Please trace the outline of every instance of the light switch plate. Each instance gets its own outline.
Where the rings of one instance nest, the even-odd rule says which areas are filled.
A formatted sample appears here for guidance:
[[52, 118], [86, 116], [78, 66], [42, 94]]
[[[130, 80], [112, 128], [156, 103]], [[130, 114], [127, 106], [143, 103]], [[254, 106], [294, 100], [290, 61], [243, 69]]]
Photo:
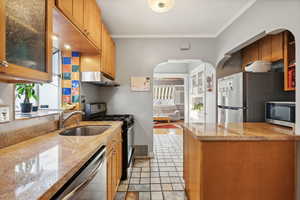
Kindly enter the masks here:
[[0, 122], [8, 122], [9, 120], [9, 106], [1, 106], [0, 104]]

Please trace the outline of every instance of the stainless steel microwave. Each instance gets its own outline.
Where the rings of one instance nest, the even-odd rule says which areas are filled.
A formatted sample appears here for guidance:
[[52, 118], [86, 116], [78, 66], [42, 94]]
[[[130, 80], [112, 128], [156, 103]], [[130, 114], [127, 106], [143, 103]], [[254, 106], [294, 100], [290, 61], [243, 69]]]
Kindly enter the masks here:
[[267, 102], [265, 105], [265, 121], [269, 123], [285, 126], [291, 127], [294, 128], [295, 124], [295, 102], [282, 102], [270, 101], [272, 102]]

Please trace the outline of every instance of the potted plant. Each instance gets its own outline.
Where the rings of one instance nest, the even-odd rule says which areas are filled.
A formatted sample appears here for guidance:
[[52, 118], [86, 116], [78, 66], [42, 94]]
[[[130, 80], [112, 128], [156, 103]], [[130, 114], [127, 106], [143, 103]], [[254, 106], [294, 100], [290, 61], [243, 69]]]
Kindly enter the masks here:
[[28, 84], [16, 84], [17, 97], [21, 100], [24, 95], [24, 98], [23, 103], [20, 104], [21, 108], [21, 112], [24, 113], [28, 113], [32, 111], [32, 104], [30, 101], [32, 98], [36, 100], [38, 100], [38, 96], [36, 94], [35, 87], [35, 83], [32, 83]]
[[192, 110], [198, 111], [202, 111], [203, 107], [204, 107], [203, 103], [196, 103], [195, 105], [194, 103]]

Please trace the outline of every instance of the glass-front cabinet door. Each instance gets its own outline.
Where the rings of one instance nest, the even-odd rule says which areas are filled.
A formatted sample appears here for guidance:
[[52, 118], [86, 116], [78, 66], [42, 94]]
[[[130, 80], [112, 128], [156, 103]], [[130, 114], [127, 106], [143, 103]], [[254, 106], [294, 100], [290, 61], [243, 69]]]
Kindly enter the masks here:
[[[3, 40], [3, 45], [0, 47], [2, 56], [0, 54], [0, 58], [2, 61], [2, 75], [11, 77], [7, 79], [20, 79], [38, 81], [51, 81], [51, 59], [52, 43], [51, 39], [52, 29], [52, 12], [53, 0], [2, 0], [0, 4], [1, 13], [1, 28], [4, 27], [4, 33], [1, 32], [1, 43]], [[9, 66], [4, 66], [6, 62]]]

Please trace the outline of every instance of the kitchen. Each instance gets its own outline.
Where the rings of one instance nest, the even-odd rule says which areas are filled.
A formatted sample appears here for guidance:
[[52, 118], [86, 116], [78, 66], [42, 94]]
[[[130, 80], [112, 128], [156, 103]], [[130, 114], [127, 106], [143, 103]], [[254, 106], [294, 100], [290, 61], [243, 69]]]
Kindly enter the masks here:
[[[52, 4], [56, 7], [53, 16], [53, 24], [60, 20], [60, 26], [53, 26], [54, 33], [59, 39], [66, 42], [61, 44], [60, 49], [64, 49], [70, 46], [77, 53], [81, 47], [86, 52], [85, 56], [93, 60], [97, 64], [82, 66], [89, 71], [97, 71], [106, 70], [109, 78], [116, 75], [116, 81], [121, 87], [110, 87], [86, 86], [79, 87], [80, 93], [96, 94], [100, 97], [95, 99], [99, 102], [106, 102], [108, 114], [133, 114], [135, 119], [135, 144], [137, 152], [143, 155], [153, 151], [152, 122], [152, 96], [151, 92], [139, 93], [130, 93], [130, 76], [152, 76], [154, 66], [170, 58], [187, 59], [200, 58], [212, 63], [218, 67], [226, 62], [231, 55], [259, 39], [275, 30], [285, 28], [291, 31], [296, 38], [300, 33], [298, 20], [299, 16], [298, 12], [299, 2], [295, 1], [279, 2], [270, 0], [265, 2], [259, 1], [248, 3], [247, 9], [217, 37], [204, 38], [187, 37], [188, 33], [177, 36], [175, 30], [171, 35], [167, 32], [159, 38], [155, 38], [155, 33], [149, 31], [149, 38], [133, 38], [121, 39], [127, 32], [119, 32], [119, 38], [113, 36], [116, 48], [116, 71], [113, 70], [111, 58], [106, 59], [109, 67], [99, 70], [99, 54], [92, 52], [99, 51], [97, 45], [98, 41], [92, 37], [99, 34], [94, 30], [89, 33], [80, 28], [80, 19], [72, 21], [73, 12], [63, 12], [64, 9], [57, 8], [58, 4]], [[42, 142], [43, 137], [53, 144], [78, 145], [78, 149], [72, 148], [61, 153], [67, 158], [59, 167], [63, 172], [56, 171], [58, 182], [50, 182], [48, 186], [40, 187], [37, 193], [29, 193], [32, 199], [37, 199], [43, 195], [46, 200], [57, 191], [68, 180], [61, 180], [60, 177], [65, 175], [66, 179], [70, 178], [82, 164], [90, 158], [97, 150], [101, 150], [99, 144], [104, 142], [104, 137], [109, 137], [111, 132], [120, 132], [121, 124], [115, 122], [112, 129], [99, 136], [94, 140], [84, 137], [74, 141], [67, 138], [58, 137], [57, 126], [59, 115], [56, 113], [42, 117], [36, 116], [32, 119], [17, 120], [0, 124], [1, 131], [5, 132], [2, 139], [8, 147], [1, 149], [1, 161], [8, 163], [7, 168], [0, 169], [8, 172], [14, 163], [19, 163], [23, 159], [13, 160], [14, 156], [13, 152], [9, 153], [9, 149], [20, 153], [30, 148], [29, 144], [35, 144], [43, 153], [49, 144]], [[44, 72], [36, 73], [37, 70], [28, 69], [26, 73], [18, 71], [16, 66], [10, 64], [8, 68], [1, 68], [1, 77], [5, 82], [16, 83], [32, 80], [46, 82], [50, 79], [49, 74]], [[64, 88], [68, 88], [61, 99], [67, 102], [74, 100], [75, 104], [78, 103], [76, 79], [77, 68], [70, 72], [69, 68], [77, 65], [78, 59], [74, 59], [75, 64], [69, 64], [77, 54], [67, 53], [62, 56], [66, 58], [65, 77], [70, 80], [63, 80]], [[14, 109], [15, 93], [13, 84], [1, 83], [1, 104], [8, 105], [9, 109], [9, 120], [15, 120]], [[118, 9], [117, 5], [99, 1], [103, 13], [107, 18], [103, 20], [109, 28], [117, 26], [122, 27], [117, 22], [123, 20], [107, 17], [121, 11], [109, 12], [112, 8]], [[9, 199], [17, 199], [25, 193], [14, 191], [13, 186], [4, 192], [1, 189], [1, 195], [13, 194]], [[102, 53], [113, 51], [113, 44], [107, 36], [108, 45], [103, 48], [101, 44]], [[179, 46], [183, 43], [189, 43], [193, 46], [190, 51], [178, 51]], [[299, 129], [298, 116], [299, 106], [296, 106], [296, 118], [295, 129], [296, 135]], [[0, 45], [0, 60], [12, 61], [3, 57], [3, 45]], [[31, 149], [31, 154], [23, 157], [32, 158], [40, 150]], [[127, 16], [135, 15], [130, 8], [124, 8]], [[9, 177], [1, 180], [1, 187], [11, 181]], [[120, 140], [112, 139], [117, 141], [111, 146], [117, 151]], [[5, 44], [2, 39], [6, 37], [1, 28], [1, 44]], [[86, 97], [87, 104], [97, 102]], [[299, 45], [296, 39], [296, 52], [299, 52]], [[4, 8], [2, 1], [0, 5], [1, 15]], [[49, 155], [55, 155], [55, 151], [63, 151], [54, 149]], [[102, 15], [93, 10], [94, 15]], [[296, 69], [296, 78], [300, 77]], [[68, 95], [74, 90], [75, 95]], [[42, 175], [40, 181], [46, 180]], [[161, 52], [152, 50], [159, 48]], [[295, 60], [300, 59], [298, 53]], [[54, 189], [51, 194], [49, 187]], [[178, 0], [178, 6], [173, 10], [180, 8]], [[114, 180], [114, 186], [119, 181]], [[296, 105], [298, 100], [296, 91]], [[64, 161], [61, 157], [57, 161]], [[91, 27], [98, 26], [92, 23]], [[63, 34], [65, 28], [68, 32]], [[285, 8], [285, 13], [280, 11]], [[199, 6], [205, 7], [205, 3]], [[0, 24], [6, 24], [2, 20]], [[71, 39], [77, 41], [71, 43]], [[90, 145], [90, 151], [86, 148]], [[69, 171], [70, 167], [75, 171]], [[78, 157], [78, 162], [74, 156]], [[102, 122], [93, 122], [97, 124]], [[80, 16], [76, 14], [76, 18]], [[73, 88], [72, 81], [75, 87]], [[13, 191], [12, 193], [6, 191]]]

